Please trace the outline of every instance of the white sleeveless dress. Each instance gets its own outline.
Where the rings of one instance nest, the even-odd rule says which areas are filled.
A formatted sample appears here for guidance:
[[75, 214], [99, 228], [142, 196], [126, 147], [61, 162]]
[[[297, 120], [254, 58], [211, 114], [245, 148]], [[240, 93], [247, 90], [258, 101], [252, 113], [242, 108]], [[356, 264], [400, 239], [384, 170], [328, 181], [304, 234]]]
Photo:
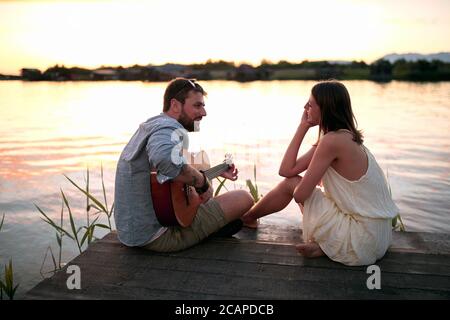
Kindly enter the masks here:
[[325, 173], [322, 179], [323, 189], [316, 188], [308, 199], [304, 202], [303, 219], [303, 237], [305, 241], [315, 241], [329, 258], [337, 262], [352, 266], [373, 264], [377, 260], [383, 257], [389, 246], [392, 238], [392, 229], [391, 220], [398, 214], [399, 210], [393, 201], [389, 191], [386, 179], [374, 156], [366, 147], [362, 145], [368, 159], [368, 168], [366, 174], [356, 181], [347, 180], [339, 174], [330, 166]]

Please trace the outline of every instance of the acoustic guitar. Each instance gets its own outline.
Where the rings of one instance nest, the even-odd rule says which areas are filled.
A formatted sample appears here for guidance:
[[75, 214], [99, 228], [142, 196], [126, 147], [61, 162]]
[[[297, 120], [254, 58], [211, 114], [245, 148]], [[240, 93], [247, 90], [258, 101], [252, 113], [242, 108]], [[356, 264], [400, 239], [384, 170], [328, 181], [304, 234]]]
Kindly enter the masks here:
[[[195, 188], [184, 183], [170, 180], [160, 184], [156, 178], [156, 172], [151, 172], [151, 195], [156, 216], [160, 224], [164, 226], [175, 226], [188, 227], [192, 222], [202, 201], [200, 197], [195, 190]], [[225, 159], [222, 164], [207, 169], [210, 164], [203, 164], [202, 169], [207, 177], [211, 180], [219, 176], [226, 171], [232, 166], [232, 160], [230, 155], [226, 155]]]

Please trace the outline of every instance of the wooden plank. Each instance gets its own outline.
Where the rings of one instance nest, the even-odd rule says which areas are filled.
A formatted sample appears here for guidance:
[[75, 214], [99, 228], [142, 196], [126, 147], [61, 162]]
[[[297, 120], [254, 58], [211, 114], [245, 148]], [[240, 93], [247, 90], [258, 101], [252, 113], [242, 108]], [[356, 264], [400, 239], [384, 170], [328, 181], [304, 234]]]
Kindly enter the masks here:
[[[243, 243], [239, 240], [235, 240], [215, 239], [204, 243], [191, 249], [173, 253], [165, 253], [164, 255], [179, 257], [188, 257], [194, 259], [202, 259], [206, 257], [210, 260], [239, 261], [254, 262], [282, 265], [293, 265], [301, 267], [311, 267], [322, 268], [366, 270], [365, 266], [357, 267], [349, 267], [332, 261], [325, 257], [314, 259], [305, 259], [295, 251], [295, 247], [288, 245], [277, 245], [265, 243], [251, 243], [247, 242]], [[444, 255], [429, 255], [410, 253], [394, 253], [388, 252], [385, 257], [377, 262], [383, 272], [410, 273], [438, 275], [450, 276], [450, 256]], [[100, 246], [94, 245], [89, 249], [98, 252], [109, 252], [112, 250], [118, 250], [117, 253], [124, 252], [128, 254], [134, 253], [140, 255], [144, 254], [144, 250], [127, 248], [113, 241], [107, 242], [102, 242]]]
[[[84, 290], [99, 291], [105, 284], [121, 286], [129, 286], [136, 288], [150, 284], [152, 289], [163, 290], [170, 288], [177, 293], [177, 284], [184, 284], [189, 288], [186, 293], [200, 293], [206, 295], [214, 295], [211, 291], [203, 292], [201, 288], [211, 287], [211, 281], [226, 284], [233, 283], [233, 279], [237, 278], [242, 287], [252, 287], [252, 284], [263, 284], [263, 287], [255, 288], [250, 292], [259, 292], [270, 282], [273, 287], [275, 282], [279, 281], [287, 285], [292, 282], [298, 282], [307, 287], [308, 292], [286, 292], [277, 294], [282, 298], [292, 299], [291, 294], [298, 294], [306, 298], [313, 296], [316, 288], [326, 289], [331, 298], [339, 298], [342, 293], [342, 287], [351, 287], [352, 290], [347, 289], [347, 296], [374, 297], [372, 292], [369, 296], [365, 284], [367, 276], [364, 272], [353, 270], [332, 270], [309, 268], [299, 268], [295, 266], [241, 262], [231, 263], [225, 260], [193, 259], [180, 257], [157, 255], [149, 252], [139, 253], [131, 249], [124, 255], [101, 255], [97, 252], [89, 250], [72, 262], [82, 267]], [[450, 296], [448, 289], [440, 277], [400, 275], [386, 276], [383, 272], [383, 295], [395, 297], [406, 294], [412, 297], [419, 297], [445, 298]], [[66, 295], [69, 290], [65, 289], [66, 274], [60, 273], [49, 281], [49, 286], [63, 288]], [[276, 298], [276, 296], [267, 297], [252, 293], [250, 297], [237, 295], [236, 298]], [[203, 280], [198, 283], [192, 283], [192, 279], [200, 275]], [[223, 292], [230, 297], [234, 290]], [[237, 292], [245, 292], [239, 286]], [[174, 295], [170, 293], [169, 298]]]
[[[163, 274], [165, 270], [182, 271], [206, 274], [210, 273], [223, 274], [229, 276], [235, 276], [240, 275], [250, 278], [263, 278], [314, 281], [327, 281], [339, 286], [343, 285], [347, 285], [351, 283], [356, 286], [361, 286], [365, 288], [367, 276], [366, 270], [344, 269], [340, 270], [326, 269], [320, 269], [308, 267], [298, 268], [298, 266], [255, 263], [251, 263], [240, 261], [210, 260], [208, 259], [193, 259], [181, 257], [172, 257], [149, 254], [145, 256], [137, 255], [127, 255], [126, 260], [116, 256], [109, 257], [108, 262], [108, 268], [119, 271], [124, 268], [129, 268], [137, 273], [144, 272], [149, 269], [159, 269]], [[394, 273], [387, 273], [381, 268], [383, 284], [392, 287], [399, 288], [434, 289], [450, 292], [449, 277], [436, 275], [425, 275]], [[92, 255], [96, 255], [97, 259], [90, 256], [86, 255], [77, 260], [77, 263], [90, 267], [84, 271], [92, 270], [105, 270], [103, 261], [95, 252], [91, 252]], [[141, 266], [141, 270], [136, 270], [137, 266]]]
[[[390, 250], [393, 251], [410, 252], [432, 254], [450, 254], [450, 234], [442, 234], [419, 232], [400, 232], [394, 231]], [[245, 228], [236, 235], [237, 239], [260, 241], [268, 241], [276, 243], [297, 244], [303, 242], [302, 234], [302, 230], [297, 227], [287, 227], [268, 224], [260, 224], [257, 230]]]
[[[249, 277], [244, 274], [231, 276], [221, 273], [190, 272], [177, 270], [155, 269], [151, 268], [133, 273], [127, 281], [118, 283], [105, 282], [101, 275], [108, 272], [114, 273], [114, 268], [105, 268], [99, 272], [90, 274], [89, 279], [82, 280], [82, 290], [68, 290], [65, 286], [66, 275], [62, 272], [50, 280], [46, 286], [42, 286], [35, 297], [46, 290], [54, 293], [58, 291], [61, 298], [78, 298], [92, 297], [111, 298], [120, 296], [132, 298], [142, 295], [135, 293], [147, 289], [146, 297], [168, 299], [212, 297], [217, 296], [230, 297], [238, 299], [341, 299], [345, 298], [354, 299], [396, 299], [400, 298], [417, 299], [446, 299], [450, 298], [450, 293], [432, 289], [427, 290], [412, 288], [394, 288], [384, 285], [381, 290], [368, 290], [365, 286], [365, 279], [360, 279], [357, 285], [353, 282], [342, 285], [338, 285], [332, 281], [321, 281], [321, 282], [297, 279], [292, 277], [284, 279], [276, 279], [268, 277]], [[59, 277], [62, 281], [57, 281]], [[150, 294], [153, 290], [154, 294]]]
[[[441, 234], [418, 232], [393, 232], [393, 240], [389, 251], [396, 252], [402, 252], [434, 254], [450, 255], [450, 234]], [[277, 244], [296, 244], [303, 242], [302, 237], [302, 230], [296, 227], [284, 227], [266, 224], [261, 224], [257, 230], [253, 229], [243, 228], [240, 232], [235, 235], [235, 238], [241, 240], [250, 240], [253, 242], [271, 242]], [[116, 232], [111, 232], [103, 240], [109, 240], [116, 241]]]
[[[82, 290], [67, 290], [66, 282], [69, 275], [65, 272], [66, 268], [40, 283], [28, 293], [26, 298], [33, 299], [406, 299], [450, 299], [450, 255], [395, 252], [388, 252], [385, 257], [377, 263], [381, 269], [382, 290], [368, 290], [366, 286], [366, 267], [348, 267], [334, 262], [325, 257], [314, 259], [306, 259], [297, 254], [292, 244], [286, 243], [272, 243], [272, 239], [280, 239], [273, 235], [270, 241], [258, 239], [236, 239], [212, 238], [195, 247], [180, 252], [170, 253], [157, 253], [135, 248], [127, 248], [119, 243], [115, 233], [110, 233], [102, 240], [94, 242], [88, 249], [69, 264], [79, 265], [82, 272]], [[432, 237], [426, 238], [413, 236], [408, 245], [416, 241], [408, 250], [424, 241], [439, 241], [446, 243], [447, 237]], [[288, 230], [280, 235], [286, 240], [292, 230]]]

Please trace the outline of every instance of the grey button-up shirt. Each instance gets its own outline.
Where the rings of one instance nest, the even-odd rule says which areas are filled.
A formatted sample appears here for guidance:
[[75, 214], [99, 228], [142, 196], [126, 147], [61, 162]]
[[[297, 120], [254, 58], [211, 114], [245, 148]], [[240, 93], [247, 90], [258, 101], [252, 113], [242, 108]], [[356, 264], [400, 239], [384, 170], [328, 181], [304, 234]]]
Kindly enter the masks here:
[[181, 123], [163, 113], [149, 119], [140, 125], [138, 129], [124, 149], [120, 156], [117, 167], [115, 181], [115, 206], [114, 215], [119, 241], [128, 246], [142, 246], [152, 241], [164, 232], [165, 228], [161, 226], [156, 218], [151, 197], [150, 182], [150, 169], [156, 169], [158, 182], [162, 183], [179, 175], [185, 161], [182, 157], [180, 161], [172, 161], [172, 155], [181, 144], [174, 137], [174, 131], [178, 129], [184, 130]]

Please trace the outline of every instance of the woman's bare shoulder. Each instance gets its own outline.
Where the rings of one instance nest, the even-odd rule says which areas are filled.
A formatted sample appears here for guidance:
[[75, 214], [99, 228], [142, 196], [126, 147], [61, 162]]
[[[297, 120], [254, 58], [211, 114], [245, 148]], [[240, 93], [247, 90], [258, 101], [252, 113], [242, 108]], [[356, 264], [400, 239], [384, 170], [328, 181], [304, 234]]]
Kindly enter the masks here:
[[340, 147], [349, 146], [355, 144], [355, 141], [353, 141], [353, 137], [351, 133], [347, 131], [332, 131], [322, 136], [319, 142], [319, 146], [321, 144], [329, 146]]
[[329, 132], [321, 137], [318, 144], [318, 148], [322, 150], [330, 150], [334, 149], [339, 148], [342, 144], [341, 138], [333, 132]]
[[343, 131], [330, 131], [321, 137], [319, 142], [325, 141], [330, 142], [330, 141], [335, 142], [348, 140], [349, 136], [350, 138], [352, 137], [350, 133], [349, 135], [349, 132]]

